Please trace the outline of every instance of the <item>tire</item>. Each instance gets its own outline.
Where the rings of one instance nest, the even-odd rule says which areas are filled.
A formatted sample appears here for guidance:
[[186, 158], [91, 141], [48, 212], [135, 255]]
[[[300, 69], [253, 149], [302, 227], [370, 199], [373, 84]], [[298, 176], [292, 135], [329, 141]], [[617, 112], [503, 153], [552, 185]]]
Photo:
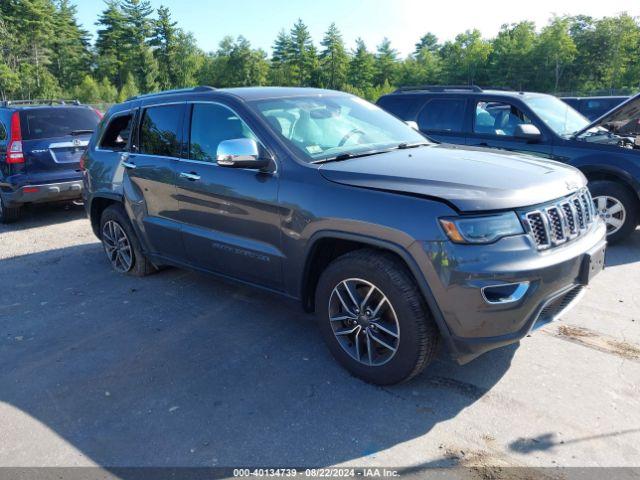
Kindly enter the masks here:
[[4, 202], [4, 201], [0, 195], [0, 223], [10, 223], [14, 222], [18, 220], [20, 216], [20, 207], [7, 207]]
[[[321, 274], [316, 291], [315, 301], [317, 322], [321, 333], [329, 349], [338, 362], [352, 374], [370, 383], [388, 385], [407, 381], [419, 374], [436, 356], [440, 340], [438, 329], [432, 319], [425, 301], [408, 271], [393, 255], [369, 249], [362, 249], [343, 255], [332, 262]], [[354, 314], [355, 307], [346, 290], [348, 285], [357, 303], [361, 304], [374, 286], [367, 303], [371, 312], [366, 312], [366, 307], [358, 314]], [[358, 327], [356, 332], [346, 335], [341, 334]], [[372, 311], [381, 303], [383, 304], [378, 313]], [[366, 338], [372, 346], [370, 358]], [[387, 347], [373, 339], [384, 340]], [[387, 301], [380, 302], [385, 296]], [[380, 318], [374, 322], [375, 316]], [[395, 337], [389, 333], [397, 333]]]
[[[101, 216], [100, 229], [100, 235], [106, 255], [113, 269], [117, 272], [132, 276], [141, 277], [151, 274], [157, 271], [156, 267], [146, 258], [142, 252], [139, 241], [124, 209], [120, 204], [112, 205], [105, 209]], [[116, 244], [119, 245], [119, 253], [113, 250]], [[125, 254], [127, 249], [130, 255]], [[123, 234], [124, 240], [121, 239]], [[128, 250], [125, 246], [128, 245]]]
[[[621, 241], [633, 232], [638, 224], [638, 213], [639, 201], [637, 196], [628, 188], [624, 185], [615, 181], [603, 180], [597, 180], [589, 183], [589, 188], [595, 203], [597, 212], [607, 224], [607, 239], [609, 243], [615, 243]], [[624, 223], [620, 226], [612, 225], [610, 222], [614, 220], [620, 221], [622, 219]], [[607, 212], [602, 212], [602, 206], [608, 208]], [[618, 210], [621, 205], [623, 210]]]

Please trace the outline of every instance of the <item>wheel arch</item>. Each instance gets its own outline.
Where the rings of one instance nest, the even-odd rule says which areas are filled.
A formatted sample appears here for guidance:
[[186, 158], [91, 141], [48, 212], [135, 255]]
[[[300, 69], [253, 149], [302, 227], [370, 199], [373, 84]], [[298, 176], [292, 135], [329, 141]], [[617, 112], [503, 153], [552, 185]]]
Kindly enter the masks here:
[[103, 194], [95, 195], [91, 200], [89, 207], [89, 216], [93, 232], [100, 240], [100, 222], [102, 214], [106, 208], [114, 204], [123, 204], [122, 198], [118, 195], [105, 193]]
[[365, 248], [377, 249], [383, 252], [392, 254], [406, 268], [420, 290], [438, 327], [442, 337], [447, 344], [452, 347], [450, 339], [451, 335], [434, 295], [419, 267], [411, 255], [404, 247], [389, 241], [363, 235], [333, 231], [322, 231], [314, 234], [310, 240], [306, 253], [306, 259], [301, 280], [300, 297], [305, 311], [314, 312], [315, 291], [319, 277], [326, 266], [337, 257], [354, 250]]
[[603, 180], [618, 182], [633, 192], [640, 202], [640, 183], [633, 178], [629, 173], [619, 169], [608, 166], [596, 165], [588, 166], [581, 166], [580, 169], [587, 178], [589, 182]]

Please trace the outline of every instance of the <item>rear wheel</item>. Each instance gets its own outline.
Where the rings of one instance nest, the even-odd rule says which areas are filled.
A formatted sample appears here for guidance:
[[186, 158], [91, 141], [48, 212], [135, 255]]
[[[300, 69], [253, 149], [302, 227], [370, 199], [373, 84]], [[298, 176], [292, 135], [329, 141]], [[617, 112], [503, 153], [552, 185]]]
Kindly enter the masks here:
[[20, 207], [7, 207], [4, 202], [4, 201], [0, 195], [0, 223], [9, 223], [14, 222], [18, 220], [20, 215]]
[[638, 223], [638, 199], [636, 195], [625, 186], [615, 181], [602, 180], [598, 180], [591, 183], [589, 187], [593, 197], [595, 208], [597, 213], [603, 220], [607, 227], [607, 238], [610, 243], [614, 243], [623, 239], [634, 231]]
[[407, 381], [422, 371], [435, 358], [439, 341], [439, 334], [422, 296], [410, 275], [401, 263], [391, 255], [371, 250], [360, 250], [340, 257], [330, 264], [320, 277], [316, 293], [316, 309], [319, 328], [333, 356], [352, 374], [368, 382], [384, 385]]
[[139, 242], [131, 224], [122, 206], [118, 205], [111, 205], [102, 213], [100, 230], [101, 238], [106, 255], [113, 269], [120, 273], [135, 276], [145, 276], [156, 271], [155, 266], [143, 255]]

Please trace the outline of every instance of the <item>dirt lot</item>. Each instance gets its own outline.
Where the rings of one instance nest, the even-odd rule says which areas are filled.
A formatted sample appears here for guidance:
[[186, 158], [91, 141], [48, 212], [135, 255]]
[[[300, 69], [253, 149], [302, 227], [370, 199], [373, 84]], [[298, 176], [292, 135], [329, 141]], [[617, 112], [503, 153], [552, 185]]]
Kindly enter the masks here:
[[23, 222], [0, 228], [0, 466], [178, 466], [293, 465], [478, 466], [640, 466], [640, 230], [626, 244], [610, 248], [607, 270], [596, 279], [579, 306], [562, 319], [524, 339], [521, 344], [490, 353], [465, 366], [457, 366], [443, 353], [427, 372], [407, 385], [390, 388], [372, 387], [351, 377], [334, 362], [320, 340], [312, 320], [297, 305], [259, 291], [174, 268], [144, 279], [127, 278], [112, 272], [81, 208], [49, 207], [29, 210]]

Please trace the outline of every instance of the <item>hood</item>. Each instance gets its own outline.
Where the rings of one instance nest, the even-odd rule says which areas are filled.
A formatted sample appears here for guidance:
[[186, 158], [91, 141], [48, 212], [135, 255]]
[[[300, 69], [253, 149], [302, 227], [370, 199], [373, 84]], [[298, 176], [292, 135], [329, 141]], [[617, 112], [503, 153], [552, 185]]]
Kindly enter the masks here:
[[595, 127], [601, 126], [608, 129], [612, 128], [614, 133], [619, 128], [631, 122], [631, 121], [640, 119], [640, 94], [638, 94], [625, 101], [595, 120], [585, 127], [573, 134], [574, 138]]
[[468, 212], [509, 209], [534, 205], [561, 198], [586, 185], [586, 179], [577, 169], [560, 163], [531, 156], [498, 151], [481, 148], [445, 145], [431, 145], [424, 147], [397, 151], [324, 164], [318, 170], [328, 180], [346, 185], [434, 197], [452, 203], [459, 211]]

